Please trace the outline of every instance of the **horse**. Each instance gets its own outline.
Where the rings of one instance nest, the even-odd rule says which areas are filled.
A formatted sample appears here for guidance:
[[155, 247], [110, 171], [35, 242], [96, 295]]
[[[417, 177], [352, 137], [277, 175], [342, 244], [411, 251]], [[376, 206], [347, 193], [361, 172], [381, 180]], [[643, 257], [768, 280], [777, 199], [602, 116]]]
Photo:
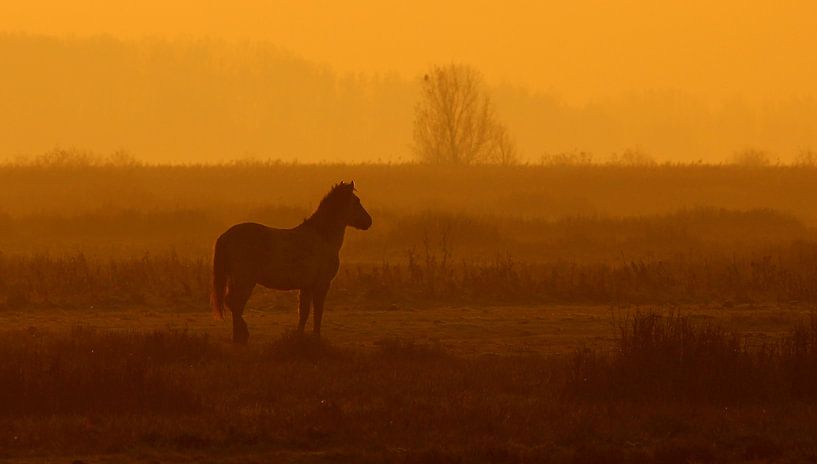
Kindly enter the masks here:
[[347, 225], [364, 231], [371, 227], [372, 218], [362, 205], [353, 182], [335, 184], [320, 202], [315, 212], [296, 227], [289, 229], [276, 229], [256, 223], [243, 223], [232, 226], [217, 238], [214, 245], [211, 300], [214, 317], [223, 320], [225, 304], [232, 314], [233, 342], [246, 345], [249, 337], [247, 325], [243, 318], [243, 311], [256, 284], [279, 290], [299, 290], [299, 315], [298, 332], [303, 333], [310, 311], [310, 306], [314, 306], [313, 331], [319, 337], [325, 299], [331, 283], [340, 268], [339, 252], [342, 246]]

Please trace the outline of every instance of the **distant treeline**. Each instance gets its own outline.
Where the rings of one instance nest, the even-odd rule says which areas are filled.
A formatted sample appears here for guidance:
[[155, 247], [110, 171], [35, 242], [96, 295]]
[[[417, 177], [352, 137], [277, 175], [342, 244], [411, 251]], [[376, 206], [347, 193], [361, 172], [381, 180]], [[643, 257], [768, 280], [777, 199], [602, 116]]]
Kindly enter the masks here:
[[[409, 160], [412, 122], [419, 95], [419, 80], [395, 76], [338, 75], [325, 67], [292, 55], [266, 43], [231, 43], [214, 40], [165, 41], [161, 40], [124, 41], [105, 36], [90, 38], [65, 38], [12, 34], [0, 34], [0, 158], [42, 152], [55, 146], [79, 146], [108, 152], [124, 148], [147, 160], [214, 161], [244, 157], [270, 157], [288, 160], [314, 161]], [[490, 89], [500, 115], [518, 145], [522, 160], [537, 161], [540, 157], [577, 150], [605, 158], [638, 150], [658, 160], [724, 160], [740, 149], [752, 148], [771, 152], [771, 158], [793, 159], [800, 151], [817, 148], [817, 101], [810, 98], [791, 98], [754, 106], [738, 99], [721, 102], [709, 102], [681, 92], [653, 91], [579, 105], [566, 104], [556, 95], [543, 95], [503, 84]]]
[[[771, 210], [736, 211], [699, 208], [664, 214], [619, 218], [607, 216], [570, 216], [557, 219], [528, 218], [435, 211], [408, 213], [381, 211], [373, 213], [378, 225], [366, 232], [349, 230], [343, 249], [344, 260], [357, 263], [404, 263], [413, 256], [432, 254], [451, 261], [485, 262], [508, 256], [526, 263], [561, 261], [587, 263], [615, 263], [641, 259], [667, 259], [689, 254], [698, 255], [756, 251], [791, 243], [817, 241], [815, 229], [788, 215]], [[80, 252], [92, 257], [119, 258], [172, 252], [186, 258], [197, 257], [208, 258], [215, 238], [234, 223], [253, 221], [280, 227], [294, 227], [310, 213], [305, 209], [273, 206], [247, 210], [230, 221], [223, 212], [189, 209], [162, 211], [119, 210], [69, 215], [29, 215], [20, 217], [0, 216], [0, 252], [13, 255], [48, 254], [55, 256]]]
[[215, 165], [141, 165], [120, 157], [116, 162], [91, 163], [54, 161], [60, 154], [45, 156], [44, 164], [0, 165], [0, 217], [74, 217], [82, 215], [159, 214], [187, 211], [216, 217], [218, 222], [229, 223], [241, 220], [264, 220], [283, 227], [311, 212], [332, 185], [342, 180], [355, 180], [365, 207], [376, 212], [375, 232], [384, 216], [438, 212], [456, 212], [474, 216], [500, 216], [524, 220], [575, 217], [625, 217], [671, 213], [684, 209], [707, 208], [734, 210], [775, 209], [812, 225], [817, 224], [817, 166], [775, 166], [759, 167], [735, 165], [675, 164], [643, 165], [612, 164], [440, 167], [412, 164], [305, 164], [278, 162], [240, 162]]

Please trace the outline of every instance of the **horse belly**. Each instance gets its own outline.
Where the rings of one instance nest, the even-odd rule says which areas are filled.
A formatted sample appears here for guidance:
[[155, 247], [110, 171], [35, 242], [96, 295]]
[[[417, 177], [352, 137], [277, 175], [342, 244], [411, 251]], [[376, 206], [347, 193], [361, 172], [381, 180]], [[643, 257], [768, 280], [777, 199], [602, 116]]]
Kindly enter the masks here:
[[258, 279], [258, 283], [268, 288], [274, 289], [285, 290], [299, 289], [311, 287], [314, 283], [318, 274], [318, 267], [307, 260], [278, 260], [267, 263], [260, 275]]

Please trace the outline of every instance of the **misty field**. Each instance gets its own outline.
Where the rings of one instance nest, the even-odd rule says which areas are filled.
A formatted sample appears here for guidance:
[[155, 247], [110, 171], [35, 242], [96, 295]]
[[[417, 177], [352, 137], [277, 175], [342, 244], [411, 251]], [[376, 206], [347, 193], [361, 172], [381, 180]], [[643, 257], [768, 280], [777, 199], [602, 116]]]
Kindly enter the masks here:
[[[32, 462], [155, 462], [700, 462], [796, 460], [809, 461], [817, 450], [813, 427], [817, 414], [813, 401], [817, 388], [817, 323], [802, 314], [747, 310], [724, 317], [717, 310], [699, 311], [692, 317], [657, 311], [631, 313], [615, 323], [596, 308], [562, 308], [538, 319], [525, 319], [546, 308], [484, 311], [481, 318], [466, 309], [464, 317], [452, 309], [410, 312], [399, 317], [370, 311], [363, 315], [350, 310], [328, 313], [332, 336], [320, 340], [296, 335], [280, 325], [265, 325], [249, 347], [234, 347], [198, 314], [184, 318], [185, 326], [150, 327], [157, 317], [132, 311], [90, 315], [87, 327], [55, 328], [74, 320], [52, 310], [32, 320], [43, 325], [3, 330], [0, 403], [1, 457]], [[530, 339], [559, 325], [571, 333], [560, 340], [561, 354], [550, 353], [551, 347], [526, 343], [503, 318], [524, 326]], [[736, 319], [743, 330], [770, 320], [792, 328], [763, 337], [725, 329], [721, 323]], [[580, 341], [599, 335], [597, 348]], [[353, 342], [342, 330], [344, 325], [357, 336]], [[434, 328], [459, 323], [457, 330]], [[405, 321], [417, 330], [399, 329]], [[485, 345], [475, 332], [485, 332]], [[16, 320], [5, 313], [4, 323]], [[164, 324], [175, 317], [164, 315]]]
[[[58, 150], [32, 161], [0, 165], [0, 460], [31, 462], [512, 462], [814, 462], [817, 458], [817, 324], [812, 313], [817, 295], [817, 168], [806, 166], [663, 165], [579, 164], [461, 168], [414, 165], [305, 165], [271, 162], [149, 167], [125, 158], [106, 161]], [[329, 293], [322, 339], [295, 336], [297, 294], [257, 289], [248, 305], [249, 346], [232, 346], [228, 322], [212, 320], [208, 303], [213, 239], [230, 225], [244, 220], [291, 228], [308, 216], [333, 183], [353, 179], [374, 222], [369, 232], [349, 231], [341, 255], [341, 269]]]
[[[75, 153], [55, 152], [34, 163], [0, 166], [0, 306], [172, 305], [202, 306], [206, 304], [213, 240], [230, 225], [248, 220], [276, 227], [293, 227], [307, 217], [330, 186], [343, 179], [356, 180], [363, 203], [374, 217], [374, 227], [368, 232], [348, 231], [342, 252], [343, 267], [331, 291], [336, 302], [397, 305], [568, 303], [593, 304], [811, 304], [817, 301], [817, 202], [817, 168], [798, 166], [756, 167], [692, 165], [626, 166], [617, 165], [537, 166], [444, 168], [416, 165], [293, 165], [270, 162], [211, 166], [151, 166], [90, 163]], [[269, 295], [291, 301], [286, 295]]]

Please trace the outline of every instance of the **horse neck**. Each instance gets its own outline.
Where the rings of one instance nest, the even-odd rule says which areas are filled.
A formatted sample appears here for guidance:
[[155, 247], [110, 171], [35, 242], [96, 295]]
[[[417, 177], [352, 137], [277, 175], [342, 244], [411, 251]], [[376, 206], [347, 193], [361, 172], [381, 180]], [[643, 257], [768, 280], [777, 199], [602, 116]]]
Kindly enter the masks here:
[[340, 250], [344, 240], [346, 226], [343, 222], [333, 218], [330, 215], [324, 214], [319, 210], [303, 223], [312, 227], [322, 237], [336, 249]]

